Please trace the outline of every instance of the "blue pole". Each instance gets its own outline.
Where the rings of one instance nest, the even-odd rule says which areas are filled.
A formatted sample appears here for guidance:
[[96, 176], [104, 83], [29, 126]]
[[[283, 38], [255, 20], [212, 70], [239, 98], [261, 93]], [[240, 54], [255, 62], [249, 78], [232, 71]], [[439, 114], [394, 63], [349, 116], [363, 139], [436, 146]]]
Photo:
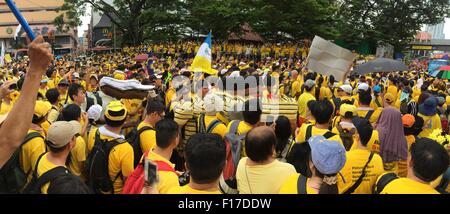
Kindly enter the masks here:
[[31, 41], [35, 40], [36, 37], [28, 23], [19, 10], [13, 2], [12, 0], [5, 0], [8, 6], [11, 10], [15, 16], [18, 21], [21, 25]]

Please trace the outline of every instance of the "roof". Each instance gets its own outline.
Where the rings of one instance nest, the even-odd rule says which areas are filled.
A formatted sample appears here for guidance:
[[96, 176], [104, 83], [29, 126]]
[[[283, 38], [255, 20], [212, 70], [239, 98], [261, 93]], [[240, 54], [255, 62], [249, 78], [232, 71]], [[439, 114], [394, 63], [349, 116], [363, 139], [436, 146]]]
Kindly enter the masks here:
[[[112, 23], [109, 17], [105, 14], [104, 13], [101, 17], [100, 21], [93, 27], [96, 28], [105, 28], [112, 27]], [[113, 18], [117, 17], [113, 14], [110, 14], [110, 16], [112, 16]]]
[[229, 35], [228, 40], [233, 41], [241, 40], [245, 41], [260, 42], [264, 42], [263, 38], [257, 33], [252, 29], [248, 23], [243, 23], [245, 24], [241, 25], [241, 32], [239, 35], [235, 33], [234, 32]]

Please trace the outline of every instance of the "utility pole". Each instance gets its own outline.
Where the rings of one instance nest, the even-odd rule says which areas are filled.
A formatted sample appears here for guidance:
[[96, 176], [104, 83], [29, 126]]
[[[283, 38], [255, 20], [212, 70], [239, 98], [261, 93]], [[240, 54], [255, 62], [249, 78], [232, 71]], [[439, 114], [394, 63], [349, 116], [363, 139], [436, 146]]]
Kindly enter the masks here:
[[116, 28], [114, 22], [113, 25], [113, 32], [114, 36], [113, 34], [114, 40], [114, 53], [116, 50]]

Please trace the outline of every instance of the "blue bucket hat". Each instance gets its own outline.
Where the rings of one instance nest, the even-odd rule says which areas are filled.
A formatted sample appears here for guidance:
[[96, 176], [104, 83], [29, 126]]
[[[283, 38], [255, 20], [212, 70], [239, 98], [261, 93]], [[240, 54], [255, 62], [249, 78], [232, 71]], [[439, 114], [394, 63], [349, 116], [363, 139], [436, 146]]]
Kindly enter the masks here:
[[429, 98], [425, 100], [425, 101], [423, 104], [419, 105], [419, 113], [420, 113], [426, 116], [432, 116], [436, 114], [437, 110], [437, 99], [433, 96]]
[[323, 135], [319, 135], [309, 138], [308, 142], [311, 148], [311, 153], [312, 161], [317, 170], [323, 174], [327, 175], [331, 174], [335, 174], [339, 172], [344, 166], [346, 161], [346, 151], [344, 147], [339, 142], [327, 140]]

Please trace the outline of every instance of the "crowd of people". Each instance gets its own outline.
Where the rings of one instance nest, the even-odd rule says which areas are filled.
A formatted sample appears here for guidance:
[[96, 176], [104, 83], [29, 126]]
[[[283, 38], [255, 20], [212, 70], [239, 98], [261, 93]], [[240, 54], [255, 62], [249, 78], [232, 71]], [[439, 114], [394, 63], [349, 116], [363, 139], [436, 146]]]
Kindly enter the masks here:
[[[413, 63], [408, 71], [359, 75], [349, 71], [342, 77], [326, 76], [310, 71], [305, 67], [308, 45], [281, 44], [247, 45], [226, 43], [213, 46], [213, 73], [195, 73], [188, 69], [200, 44], [193, 42], [145, 45], [125, 48], [117, 52], [76, 58], [68, 55], [54, 59], [48, 44], [39, 37], [29, 45], [28, 57], [8, 63], [1, 67], [0, 112], [0, 192], [10, 193], [75, 194], [221, 194], [436, 194], [449, 192], [449, 144], [450, 84], [449, 80], [430, 77], [423, 66]], [[155, 86], [144, 99], [119, 99], [104, 91], [100, 82], [105, 76], [120, 80], [138, 80], [141, 84]], [[157, 182], [150, 182], [147, 169], [150, 163], [157, 166]], [[149, 61], [137, 62], [134, 57], [148, 53]], [[359, 60], [368, 58], [360, 55]]]

